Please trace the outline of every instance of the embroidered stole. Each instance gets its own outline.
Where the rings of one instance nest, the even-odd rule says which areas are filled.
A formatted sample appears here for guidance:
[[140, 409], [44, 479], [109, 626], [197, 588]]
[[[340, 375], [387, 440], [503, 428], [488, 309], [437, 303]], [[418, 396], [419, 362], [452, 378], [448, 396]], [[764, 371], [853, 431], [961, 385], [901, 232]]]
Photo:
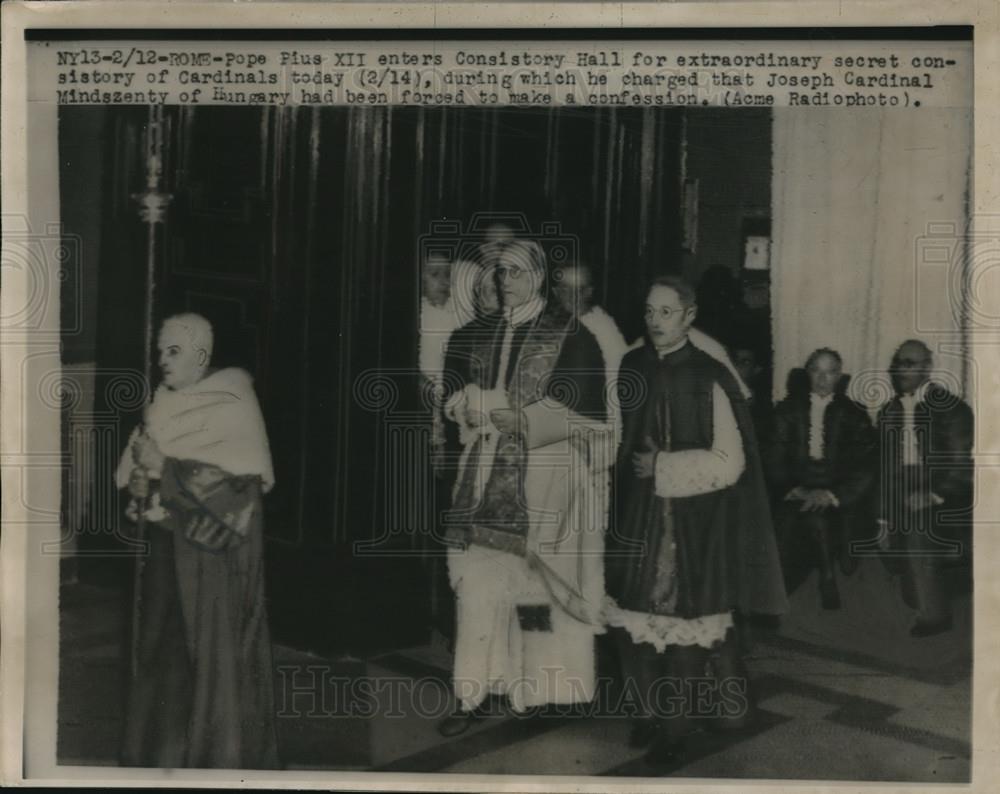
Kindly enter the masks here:
[[[480, 545], [524, 556], [526, 552], [529, 518], [526, 504], [524, 480], [527, 470], [528, 452], [523, 435], [500, 433], [494, 430], [492, 434], [477, 437], [460, 471], [446, 534], [450, 540]], [[546, 309], [533, 324], [519, 351], [510, 382], [504, 383], [509, 365], [514, 328], [506, 323], [497, 372], [492, 367], [495, 337], [478, 340], [472, 352], [472, 380], [483, 389], [506, 389], [510, 408], [516, 412], [544, 398], [547, 386], [560, 354], [572, 320], [568, 315]]]

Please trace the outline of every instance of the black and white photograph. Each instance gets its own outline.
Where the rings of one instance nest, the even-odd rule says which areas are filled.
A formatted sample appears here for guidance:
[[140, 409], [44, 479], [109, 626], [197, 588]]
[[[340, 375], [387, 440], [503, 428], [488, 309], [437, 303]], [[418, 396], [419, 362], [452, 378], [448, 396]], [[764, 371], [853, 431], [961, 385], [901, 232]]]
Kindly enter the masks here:
[[[342, 29], [173, 29], [161, 20], [155, 28], [25, 29], [28, 153], [28, 214], [4, 214], [4, 275], [29, 297], [3, 303], [5, 414], [31, 402], [4, 447], [4, 524], [24, 527], [26, 681], [32, 674], [32, 631], [45, 621], [51, 725], [50, 774], [142, 784], [169, 770], [247, 771], [233, 780], [381, 781], [384, 772], [481, 791], [508, 781], [669, 784], [673, 781], [983, 785], [973, 774], [973, 709], [994, 709], [995, 682], [979, 690], [982, 588], [996, 588], [978, 557], [992, 449], [981, 425], [996, 410], [982, 353], [996, 343], [995, 284], [978, 275], [996, 251], [1000, 224], [976, 223], [973, 66], [980, 39], [972, 24], [776, 28]], [[30, 189], [39, 169], [51, 191]]]

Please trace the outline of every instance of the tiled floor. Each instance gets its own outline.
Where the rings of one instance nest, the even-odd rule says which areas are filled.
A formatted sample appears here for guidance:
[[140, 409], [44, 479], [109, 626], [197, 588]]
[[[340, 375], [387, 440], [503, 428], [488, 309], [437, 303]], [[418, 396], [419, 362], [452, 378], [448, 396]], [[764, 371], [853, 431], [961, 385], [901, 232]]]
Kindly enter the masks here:
[[[844, 609], [837, 613], [820, 611], [809, 583], [793, 597], [793, 613], [778, 632], [759, 635], [748, 660], [758, 698], [759, 717], [752, 728], [738, 735], [697, 734], [690, 741], [685, 759], [670, 769], [652, 769], [626, 744], [628, 721], [611, 715], [519, 717], [504, 713], [480, 719], [466, 735], [447, 740], [437, 735], [435, 716], [449, 713], [448, 655], [441, 647], [406, 649], [369, 659], [324, 659], [281, 647], [274, 649], [282, 757], [289, 769], [322, 769], [468, 773], [763, 778], [888, 781], [966, 782], [970, 773], [969, 597], [959, 600], [956, 627], [946, 635], [924, 641], [911, 640], [906, 633], [908, 615], [885, 605], [896, 596], [895, 583], [882, 569], [869, 565], [844, 584]], [[123, 606], [117, 593], [72, 585], [63, 592], [59, 744], [61, 763], [114, 764], [120, 726]], [[325, 694], [318, 700], [308, 692], [319, 689]]]

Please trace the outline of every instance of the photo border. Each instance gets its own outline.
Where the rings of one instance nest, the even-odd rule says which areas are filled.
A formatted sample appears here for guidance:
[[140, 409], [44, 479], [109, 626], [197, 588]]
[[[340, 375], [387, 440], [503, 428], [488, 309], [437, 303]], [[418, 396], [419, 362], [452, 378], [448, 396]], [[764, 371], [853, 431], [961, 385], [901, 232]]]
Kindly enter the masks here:
[[[29, 218], [58, 218], [58, 175], [55, 157], [56, 106], [27, 109], [26, 29], [99, 29], [139, 27], [265, 30], [270, 23], [339, 28], [338, 37], [352, 29], [408, 32], [466, 28], [495, 36], [498, 30], [603, 28], [609, 38], [621, 38], [624, 28], [708, 28], [722, 20], [727, 26], [787, 28], [787, 23], [818, 28], [974, 25], [974, 190], [969, 210], [978, 230], [1000, 233], [1000, 158], [994, 143], [1000, 140], [1000, 9], [990, 0], [846, 2], [681, 2], [669, 4], [541, 3], [454, 4], [392, 3], [234, 3], [93, 2], [5, 3], [2, 8], [2, 159], [4, 216]], [[348, 772], [204, 770], [142, 770], [108, 767], [58, 767], [55, 763], [59, 557], [28, 554], [40, 542], [59, 540], [60, 526], [30, 523], [12, 496], [23, 492], [30, 504], [44, 504], [59, 493], [58, 473], [35, 471], [21, 490], [19, 467], [32, 448], [58, 448], [58, 427], [33, 421], [32, 405], [22, 390], [21, 362], [30, 355], [52, 350], [52, 336], [5, 336], [0, 342], [2, 361], [3, 533], [0, 541], [3, 639], [0, 684], [3, 714], [0, 753], [4, 783], [26, 785], [193, 786], [442, 791], [651, 791], [681, 787], [687, 790], [856, 790], [877, 785], [883, 791], [910, 791], [911, 785], [748, 780], [625, 779]], [[998, 411], [982, 410], [977, 415], [978, 498], [976, 520], [972, 773], [971, 790], [990, 790], [1000, 774], [1000, 592], [998, 539], [981, 531], [1000, 510]], [[1000, 335], [989, 330], [973, 332], [970, 348], [979, 370], [977, 405], [998, 405]], [[28, 287], [19, 275], [5, 268], [0, 315], [23, 299]], [[956, 786], [920, 785], [926, 791], [951, 790]]]

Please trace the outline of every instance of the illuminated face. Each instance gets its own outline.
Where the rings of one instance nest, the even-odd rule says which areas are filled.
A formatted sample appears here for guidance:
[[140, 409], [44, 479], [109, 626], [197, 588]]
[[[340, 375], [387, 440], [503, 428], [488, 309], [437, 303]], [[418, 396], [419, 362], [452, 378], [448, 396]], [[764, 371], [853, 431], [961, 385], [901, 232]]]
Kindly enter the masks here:
[[807, 369], [811, 391], [819, 396], [824, 397], [832, 394], [842, 374], [842, 365], [835, 356], [825, 353], [816, 356]]
[[580, 312], [585, 313], [590, 307], [590, 300], [593, 292], [587, 272], [576, 267], [568, 267], [563, 269], [558, 273], [552, 290], [555, 297], [563, 308], [570, 313]]
[[451, 286], [450, 282], [451, 274], [451, 266], [446, 260], [432, 256], [425, 264], [422, 274], [422, 285], [423, 295], [435, 306], [443, 305], [450, 296]]
[[897, 351], [893, 358], [891, 366], [891, 375], [898, 391], [905, 394], [914, 392], [929, 379], [931, 370], [931, 359], [924, 348], [920, 345], [915, 343], [905, 343]]
[[487, 243], [506, 245], [512, 242], [515, 238], [514, 233], [510, 226], [501, 222], [490, 224], [486, 232], [486, 239]]
[[484, 240], [480, 247], [480, 256], [482, 262], [491, 266], [496, 264], [498, 259], [504, 248], [515, 241], [515, 237], [511, 228], [502, 223], [494, 223], [487, 229]]
[[190, 335], [185, 329], [174, 324], [165, 324], [158, 337], [159, 363], [165, 385], [174, 390], [182, 389], [197, 383], [203, 376], [208, 364], [208, 356], [205, 350], [195, 350]]
[[500, 256], [496, 271], [502, 299], [505, 307], [512, 308], [522, 305], [539, 294], [542, 286], [542, 276], [534, 267], [527, 252], [515, 245], [504, 249]]
[[753, 350], [747, 349], [734, 349], [731, 353], [731, 359], [735, 368], [744, 382], [748, 382], [757, 376], [761, 369], [756, 360], [756, 355]]
[[661, 285], [654, 285], [648, 294], [645, 311], [645, 323], [654, 347], [661, 349], [673, 347], [685, 338], [695, 318], [696, 310], [694, 306], [684, 307], [677, 291], [669, 286]]

